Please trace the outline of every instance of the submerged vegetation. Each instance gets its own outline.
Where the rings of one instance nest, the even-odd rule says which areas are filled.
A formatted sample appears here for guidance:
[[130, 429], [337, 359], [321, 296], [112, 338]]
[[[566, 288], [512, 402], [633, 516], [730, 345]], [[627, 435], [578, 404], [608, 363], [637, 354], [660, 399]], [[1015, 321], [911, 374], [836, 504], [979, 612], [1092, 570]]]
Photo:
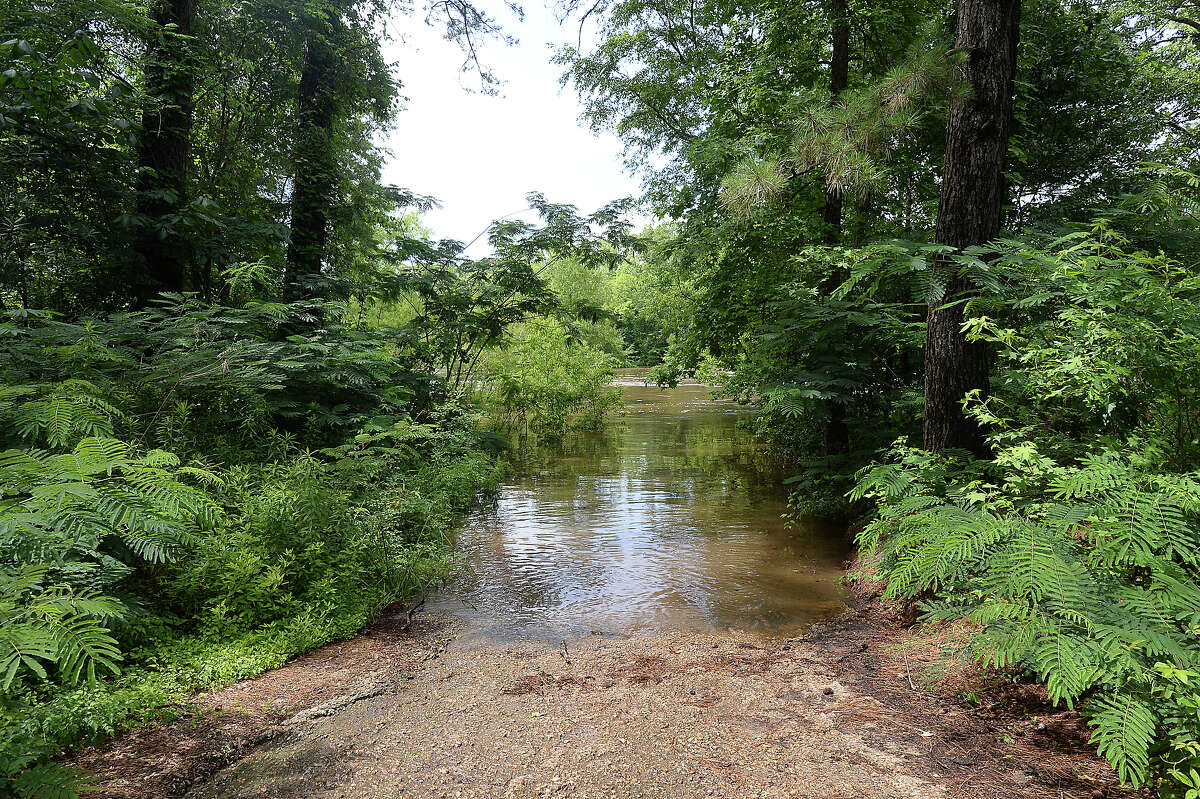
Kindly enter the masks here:
[[[662, 384], [696, 376], [759, 408], [758, 430], [792, 466], [795, 510], [862, 522], [857, 541], [893, 599], [911, 604], [928, 624], [965, 623], [963, 659], [1045, 685], [1051, 701], [1079, 707], [1094, 729], [1094, 743], [1127, 783], [1186, 798], [1200, 794], [1200, 204], [1200, 9], [1190, 0], [812, 0], [617, 0], [559, 10], [593, 30], [556, 56], [594, 128], [616, 130], [647, 187], [641, 206], [661, 222], [635, 235], [623, 200], [588, 214], [531, 193], [536, 221], [494, 222], [486, 257], [430, 236], [419, 220], [435, 201], [383, 183], [377, 137], [400, 113], [400, 80], [380, 49], [392, 5], [379, 1], [72, 0], [0, 6], [0, 547], [0, 794], [69, 796], [87, 780], [53, 762], [67, 747], [171, 714], [180, 696], [272, 669], [299, 653], [357, 631], [393, 601], [412, 601], [456, 566], [449, 536], [459, 516], [499, 484], [511, 445], [599, 426], [617, 403], [609, 382], [618, 366], [649, 366]], [[506, 33], [474, 4], [434, 0], [420, 10], [463, 47], [485, 90], [496, 88], [477, 47]]]

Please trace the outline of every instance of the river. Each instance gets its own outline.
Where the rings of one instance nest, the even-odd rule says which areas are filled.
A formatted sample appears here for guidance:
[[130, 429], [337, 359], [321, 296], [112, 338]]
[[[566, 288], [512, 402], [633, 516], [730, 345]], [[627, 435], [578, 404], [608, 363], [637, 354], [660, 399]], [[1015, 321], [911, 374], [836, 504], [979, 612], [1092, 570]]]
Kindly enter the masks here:
[[643, 384], [642, 371], [624, 370], [615, 382], [623, 390], [623, 410], [604, 431], [577, 435], [556, 451], [537, 450], [521, 455], [494, 505], [471, 516], [456, 541], [467, 567], [429, 600], [430, 608], [464, 619], [468, 635], [505, 640], [523, 638], [554, 640], [595, 632], [609, 634], [658, 629], [737, 629], [787, 635], [844, 607], [837, 581], [846, 552], [841, 531], [811, 521], [785, 523], [787, 490], [763, 447], [736, 423], [750, 412], [730, 402], [713, 400], [708, 388], [691, 382], [666, 390]]

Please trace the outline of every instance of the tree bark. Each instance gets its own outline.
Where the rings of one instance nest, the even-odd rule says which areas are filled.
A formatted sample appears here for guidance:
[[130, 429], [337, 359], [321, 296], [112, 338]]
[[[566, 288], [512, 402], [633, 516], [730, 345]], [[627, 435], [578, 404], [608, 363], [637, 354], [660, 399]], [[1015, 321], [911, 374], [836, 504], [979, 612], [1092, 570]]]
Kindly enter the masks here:
[[[960, 250], [994, 240], [1001, 231], [1008, 188], [1004, 176], [1012, 114], [1021, 0], [958, 0], [956, 48], [968, 54], [964, 69], [972, 90], [970, 98], [952, 105], [948, 119], [945, 162], [936, 228], [936, 241]], [[925, 397], [924, 448], [935, 453], [948, 448], [962, 448], [983, 456], [987, 451], [980, 427], [962, 411], [962, 399], [973, 389], [986, 396], [989, 386], [989, 349], [985, 342], [969, 342], [962, 331], [963, 305], [976, 291], [970, 275], [953, 275], [948, 281], [944, 298], [930, 303], [927, 314], [927, 337], [925, 347]]]
[[298, 126], [294, 157], [295, 171], [291, 205], [290, 240], [286, 259], [285, 294], [290, 300], [305, 296], [304, 279], [320, 275], [326, 256], [329, 218], [337, 187], [337, 168], [333, 145], [333, 124], [337, 109], [337, 86], [338, 60], [330, 39], [332, 25], [314, 20], [306, 40], [303, 67], [299, 86], [297, 115]]
[[[849, 78], [849, 25], [847, 0], [830, 0], [831, 34], [830, 88], [832, 101], [836, 102], [841, 93], [847, 89]], [[823, 442], [825, 455], [843, 455], [849, 452], [849, 429], [846, 419], [846, 403], [839, 398], [826, 402], [828, 416], [825, 423]], [[842, 241], [843, 197], [840, 187], [827, 185], [822, 217], [825, 226], [824, 243], [828, 245], [837, 245]], [[846, 278], [835, 270], [823, 281], [822, 294], [828, 294]]]
[[180, 231], [178, 217], [188, 206], [188, 186], [191, 169], [191, 135], [194, 113], [194, 79], [189, 40], [196, 13], [196, 0], [161, 0], [154, 13], [156, 32], [146, 51], [145, 74], [146, 92], [153, 104], [143, 115], [138, 151], [137, 212], [148, 221], [134, 244], [144, 270], [134, 287], [135, 303], [142, 304], [159, 291], [183, 291], [193, 254], [190, 239]]

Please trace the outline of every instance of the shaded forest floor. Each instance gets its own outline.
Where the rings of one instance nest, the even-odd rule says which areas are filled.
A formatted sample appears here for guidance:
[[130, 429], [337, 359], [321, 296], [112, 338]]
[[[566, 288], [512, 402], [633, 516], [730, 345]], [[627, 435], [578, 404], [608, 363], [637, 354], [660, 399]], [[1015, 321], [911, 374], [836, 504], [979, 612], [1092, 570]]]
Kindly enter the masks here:
[[1075, 714], [1050, 708], [1033, 688], [979, 675], [950, 675], [926, 685], [921, 673], [937, 656], [937, 642], [920, 642], [869, 598], [860, 597], [857, 608], [799, 638], [771, 639], [749, 634], [650, 634], [627, 638], [588, 637], [556, 647], [538, 643], [483, 645], [457, 639], [451, 621], [420, 617], [410, 630], [398, 608], [360, 636], [319, 649], [272, 673], [194, 698], [175, 723], [136, 730], [100, 748], [81, 751], [72, 761], [98, 775], [98, 797], [364, 797], [790, 797], [821, 799], [938, 797], [970, 799], [1125, 796], [1086, 745], [1087, 729]]

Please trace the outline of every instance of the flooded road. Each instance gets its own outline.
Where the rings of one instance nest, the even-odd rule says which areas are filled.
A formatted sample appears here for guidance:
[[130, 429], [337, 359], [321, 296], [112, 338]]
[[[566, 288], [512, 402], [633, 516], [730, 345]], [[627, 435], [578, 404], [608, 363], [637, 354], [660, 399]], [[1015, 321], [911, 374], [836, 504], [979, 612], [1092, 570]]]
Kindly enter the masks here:
[[[1110, 766], [1082, 749], [1062, 745], [1063, 730], [1076, 730], [1078, 717], [1056, 709], [1040, 744], [1027, 711], [979, 720], [957, 700], [963, 673], [931, 693], [913, 683], [917, 669], [943, 662], [929, 640], [865, 609], [803, 637], [777, 637], [841, 607], [835, 583], [842, 549], [837, 531], [783, 526], [784, 494], [761, 452], [735, 425], [742, 413], [693, 385], [669, 392], [626, 384], [627, 414], [604, 436], [587, 436], [564, 452], [524, 460], [490, 513], [476, 515], [459, 540], [472, 567], [434, 599], [436, 610], [460, 617], [452, 625], [394, 608], [363, 635], [330, 644], [254, 680], [205, 693], [199, 711], [128, 737], [119, 752], [101, 750], [84, 764], [129, 790], [104, 797], [161, 796], [146, 785], [178, 786], [201, 763], [224, 762], [228, 751], [249, 753], [190, 790], [189, 799], [543, 798], [704, 799], [875, 797], [895, 799], [1046, 799], [1051, 796], [1121, 795]], [[214, 736], [238, 727], [248, 708], [264, 707], [260, 725], [244, 728], [244, 746]], [[133, 776], [119, 764], [142, 758]], [[592, 630], [636, 635], [579, 636]]]
[[[490, 513], [475, 516], [460, 538], [472, 567], [435, 598], [435, 609], [460, 617], [451, 625], [393, 608], [366, 634], [335, 642], [254, 680], [207, 692], [178, 723], [146, 727], [82, 762], [117, 790], [103, 797], [165, 796], [232, 756], [236, 762], [194, 785], [189, 799], [368, 799], [372, 797], [491, 799], [562, 797], [621, 799], [704, 799], [874, 797], [897, 799], [1045, 799], [1051, 796], [1121, 795], [1111, 768], [1091, 752], [1063, 745], [1063, 731], [1077, 729], [1078, 717], [1057, 709], [1040, 744], [1027, 711], [978, 719], [957, 700], [963, 673], [931, 694], [915, 684], [909, 652], [929, 667], [943, 662], [927, 638], [898, 628], [882, 614], [864, 609], [805, 637], [772, 638], [839, 609], [840, 534], [812, 526], [783, 527], [784, 494], [757, 446], [735, 426], [742, 413], [692, 385], [669, 392], [626, 384], [627, 413], [605, 436], [588, 436], [557, 456], [549, 453], [522, 462]], [[581, 636], [591, 630], [637, 635]]]
[[747, 412], [730, 403], [711, 400], [708, 388], [693, 383], [666, 390], [643, 385], [640, 372], [626, 371], [617, 378], [625, 399], [623, 411], [604, 432], [577, 436], [556, 452], [536, 451], [518, 460], [494, 507], [473, 515], [459, 534], [458, 545], [468, 561], [463, 573], [430, 599], [429, 608], [464, 618], [473, 634], [489, 638], [561, 639], [593, 632], [618, 633], [644, 629], [707, 630], [728, 628], [786, 634], [843, 607], [837, 581], [845, 551], [840, 531], [816, 523], [783, 521], [787, 492], [758, 444], [736, 424]]

